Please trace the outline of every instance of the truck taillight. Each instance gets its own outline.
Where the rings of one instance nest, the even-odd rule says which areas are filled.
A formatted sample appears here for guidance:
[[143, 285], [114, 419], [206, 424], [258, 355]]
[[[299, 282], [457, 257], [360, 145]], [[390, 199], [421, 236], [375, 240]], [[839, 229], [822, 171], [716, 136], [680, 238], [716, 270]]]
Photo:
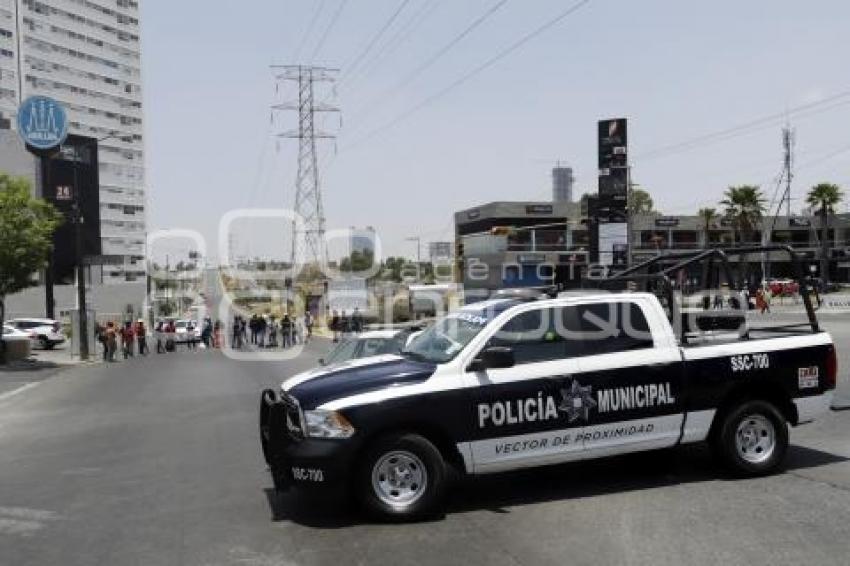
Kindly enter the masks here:
[[831, 346], [829, 350], [826, 363], [826, 381], [825, 385], [826, 389], [835, 389], [837, 382], [837, 356], [835, 346]]

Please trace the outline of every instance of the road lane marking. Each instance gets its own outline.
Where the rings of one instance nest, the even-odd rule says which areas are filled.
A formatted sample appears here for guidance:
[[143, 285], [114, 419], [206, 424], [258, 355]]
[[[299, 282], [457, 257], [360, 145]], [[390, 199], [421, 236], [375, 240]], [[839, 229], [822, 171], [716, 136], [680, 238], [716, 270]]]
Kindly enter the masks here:
[[24, 385], [13, 390], [0, 394], [0, 402], [22, 393], [27, 390], [31, 389], [39, 385], [42, 382], [32, 382]]

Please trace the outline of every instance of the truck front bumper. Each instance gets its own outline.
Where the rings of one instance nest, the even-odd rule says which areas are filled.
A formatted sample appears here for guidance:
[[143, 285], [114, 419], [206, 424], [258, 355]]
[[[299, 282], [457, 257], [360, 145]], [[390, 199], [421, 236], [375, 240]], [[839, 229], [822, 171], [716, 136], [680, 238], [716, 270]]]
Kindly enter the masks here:
[[304, 436], [301, 426], [300, 408], [290, 400], [279, 396], [273, 389], [266, 389], [261, 393], [260, 412], [260, 436], [263, 455], [271, 473], [275, 489], [279, 491], [285, 491], [292, 487], [329, 490], [347, 486], [351, 471], [356, 443], [349, 439], [344, 440], [311, 438]]

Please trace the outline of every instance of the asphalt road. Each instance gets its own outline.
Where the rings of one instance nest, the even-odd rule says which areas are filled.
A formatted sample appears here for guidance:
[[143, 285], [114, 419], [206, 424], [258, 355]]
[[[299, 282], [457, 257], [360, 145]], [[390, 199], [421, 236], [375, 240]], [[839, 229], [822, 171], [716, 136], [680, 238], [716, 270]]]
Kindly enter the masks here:
[[[770, 478], [734, 481], [717, 470], [702, 447], [671, 450], [484, 478], [460, 483], [454, 490], [445, 516], [420, 524], [388, 525], [367, 522], [345, 502], [274, 495], [261, 457], [257, 435], [258, 391], [294, 372], [312, 365], [326, 342], [293, 362], [236, 362], [216, 352], [176, 353], [112, 364], [68, 369], [0, 403], [0, 565], [240, 565], [255, 566], [320, 564], [672, 564], [848, 564], [850, 546], [850, 411], [830, 414], [824, 421], [793, 430], [787, 471]], [[850, 323], [844, 316], [828, 326], [848, 345]], [[843, 352], [841, 364], [847, 377], [850, 352]], [[841, 392], [850, 392], [846, 376]]]

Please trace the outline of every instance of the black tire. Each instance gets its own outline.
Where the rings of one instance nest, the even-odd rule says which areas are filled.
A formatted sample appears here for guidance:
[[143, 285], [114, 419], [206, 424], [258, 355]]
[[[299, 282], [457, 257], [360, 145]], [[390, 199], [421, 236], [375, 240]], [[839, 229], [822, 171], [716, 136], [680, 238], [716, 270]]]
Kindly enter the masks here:
[[[410, 433], [388, 435], [380, 437], [369, 445], [359, 463], [355, 479], [354, 494], [366, 512], [379, 519], [393, 521], [406, 521], [425, 518], [439, 510], [445, 493], [446, 479], [446, 466], [440, 451], [427, 439], [419, 435]], [[394, 488], [388, 484], [393, 480], [382, 475], [379, 463], [391, 463], [393, 455], [402, 459], [399, 463], [403, 470], [417, 475], [402, 478], [402, 483], [408, 482], [408, 486], [402, 486], [398, 501], [394, 503], [387, 500], [392, 495], [379, 493], [380, 487], [375, 483], [384, 484], [389, 491]], [[404, 501], [404, 494], [413, 490], [417, 488], [418, 494], [408, 501]], [[416, 479], [424, 477], [424, 481], [417, 484]]]
[[732, 407], [723, 415], [712, 439], [712, 443], [715, 454], [730, 471], [739, 476], [748, 477], [763, 476], [777, 471], [782, 464], [789, 444], [789, 433], [786, 419], [778, 409], [770, 402], [761, 400], [753, 400], [743, 402]]
[[42, 350], [48, 350], [52, 347], [49, 341], [46, 336], [40, 336], [38, 339], [39, 345]]

